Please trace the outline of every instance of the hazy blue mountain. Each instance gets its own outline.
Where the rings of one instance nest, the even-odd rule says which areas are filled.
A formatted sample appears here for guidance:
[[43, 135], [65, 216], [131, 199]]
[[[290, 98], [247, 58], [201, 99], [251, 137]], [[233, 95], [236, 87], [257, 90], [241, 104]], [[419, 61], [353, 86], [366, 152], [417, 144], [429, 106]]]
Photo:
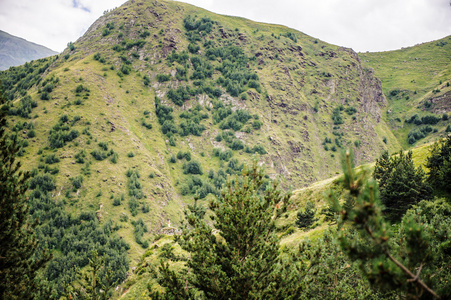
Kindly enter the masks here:
[[16, 66], [24, 64], [26, 62], [37, 59], [47, 57], [58, 53], [46, 47], [27, 41], [26, 40], [9, 34], [5, 32], [0, 30], [0, 70], [5, 70], [12, 66]]

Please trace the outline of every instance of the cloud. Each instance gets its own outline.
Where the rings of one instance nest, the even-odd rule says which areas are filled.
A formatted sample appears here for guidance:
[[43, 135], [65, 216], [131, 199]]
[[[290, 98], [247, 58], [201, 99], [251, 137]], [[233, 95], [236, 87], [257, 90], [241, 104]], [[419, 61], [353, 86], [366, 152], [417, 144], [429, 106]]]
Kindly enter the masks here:
[[[441, 38], [451, 34], [451, 7], [448, 0], [298, 0], [229, 0], [185, 0], [183, 1], [217, 13], [244, 17], [256, 21], [280, 24], [296, 29], [311, 36], [333, 44], [352, 48], [357, 51], [381, 51], [395, 49]], [[0, 0], [0, 29], [9, 33], [43, 45], [57, 51], [62, 51], [69, 41], [76, 41], [104, 11], [122, 5], [126, 0]]]
[[451, 8], [449, 0], [323, 0], [281, 0], [277, 1], [233, 0], [226, 1], [216, 0], [182, 0], [184, 1], [217, 13], [240, 16], [258, 21], [285, 25], [327, 42], [338, 45], [352, 48], [357, 51], [381, 51], [395, 49], [441, 38], [451, 34]]
[[63, 51], [68, 42], [77, 40], [89, 27], [94, 21], [102, 15], [104, 11], [121, 5], [125, 0], [35, 0], [1, 0], [0, 7], [0, 29], [14, 35], [45, 46], [56, 51]]
[[81, 1], [73, 0], [72, 1], [72, 6], [75, 8], [79, 8], [87, 12], [91, 12], [90, 9], [84, 6], [79, 2]]

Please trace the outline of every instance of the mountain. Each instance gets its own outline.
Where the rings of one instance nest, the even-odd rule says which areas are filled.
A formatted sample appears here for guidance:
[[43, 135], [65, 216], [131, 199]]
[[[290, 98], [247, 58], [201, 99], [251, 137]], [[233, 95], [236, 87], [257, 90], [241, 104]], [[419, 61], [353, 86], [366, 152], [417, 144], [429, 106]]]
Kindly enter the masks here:
[[[388, 105], [385, 109], [384, 118], [402, 145], [406, 148], [419, 143], [427, 143], [433, 141], [437, 138], [437, 134], [430, 134], [436, 131], [440, 135], [444, 135], [449, 124], [447, 115], [451, 110], [451, 89], [450, 85], [451, 73], [451, 67], [449, 54], [451, 50], [451, 35], [442, 39], [398, 50], [373, 53], [360, 53], [359, 55], [365, 67], [374, 69], [375, 75], [382, 81], [382, 89], [388, 100]], [[428, 125], [435, 128], [425, 130]], [[445, 120], [438, 120], [445, 115]]]
[[0, 30], [0, 70], [5, 70], [12, 66], [16, 66], [21, 65], [32, 60], [38, 59], [50, 56], [57, 54], [58, 53], [41, 45], [26, 41], [26, 40], [9, 34], [5, 32]]
[[[9, 110], [9, 128], [20, 135], [25, 142], [20, 159], [33, 176], [29, 188], [33, 214], [43, 222], [39, 235], [41, 242], [62, 253], [50, 263], [48, 277], [58, 286], [65, 286], [73, 274], [73, 265], [83, 266], [88, 259], [88, 251], [98, 244], [115, 262], [118, 280], [123, 281], [130, 266], [136, 266], [150, 244], [162, 234], [176, 231], [183, 219], [183, 210], [196, 197], [206, 205], [211, 197], [218, 194], [228, 175], [240, 174], [243, 165], [255, 159], [266, 168], [268, 179], [278, 178], [286, 189], [304, 187], [314, 182], [331, 177], [340, 171], [338, 157], [341, 149], [352, 146], [358, 164], [374, 161], [384, 149], [393, 153], [405, 144], [398, 136], [388, 111], [411, 102], [395, 100], [378, 77], [379, 69], [367, 65], [371, 60], [353, 50], [332, 45], [284, 26], [258, 23], [241, 18], [218, 15], [187, 4], [171, 1], [130, 1], [99, 18], [78, 41], [69, 45], [60, 55], [36, 60], [0, 73], [0, 78], [13, 105]], [[427, 133], [430, 138], [441, 135], [450, 120], [444, 120], [433, 126], [441, 131]], [[449, 66], [443, 61], [435, 64], [424, 61], [435, 73]], [[403, 121], [408, 116], [400, 113], [398, 117]], [[446, 72], [442, 84], [450, 79]], [[76, 246], [67, 249], [68, 243]]]

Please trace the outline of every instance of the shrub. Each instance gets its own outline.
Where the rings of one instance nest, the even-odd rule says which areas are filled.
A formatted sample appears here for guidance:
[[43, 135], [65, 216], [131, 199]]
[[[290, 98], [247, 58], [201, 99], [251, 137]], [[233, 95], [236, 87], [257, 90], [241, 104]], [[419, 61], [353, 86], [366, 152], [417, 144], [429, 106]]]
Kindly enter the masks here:
[[263, 122], [259, 120], [254, 120], [252, 123], [252, 125], [253, 129], [258, 130], [260, 129], [263, 124]]
[[241, 140], [237, 139], [234, 139], [232, 143], [228, 146], [233, 150], [239, 150], [244, 149], [244, 144]]
[[60, 159], [54, 154], [50, 154], [48, 155], [47, 155], [45, 159], [45, 163], [50, 164], [52, 164], [60, 162]]
[[161, 104], [161, 100], [157, 97], [155, 97], [155, 102], [156, 114], [159, 121], [160, 125], [162, 125], [166, 122], [164, 121], [171, 121], [173, 118], [172, 113], [173, 109], [172, 108]]
[[334, 125], [339, 125], [344, 123], [343, 119], [340, 113], [341, 109], [339, 108], [335, 108], [333, 111], [332, 115], [332, 119], [334, 123]]
[[184, 174], [197, 174], [202, 175], [203, 173], [200, 162], [195, 161], [191, 161], [183, 165]]
[[83, 177], [82, 175], [78, 175], [78, 176], [70, 178], [70, 179], [72, 183], [72, 187], [73, 185], [74, 190], [77, 190], [81, 188], [83, 181]]
[[34, 130], [30, 130], [29, 132], [28, 130], [27, 137], [29, 138], [33, 138], [37, 135], [36, 134]]
[[49, 92], [42, 92], [40, 98], [42, 100], [49, 100], [50, 98], [49, 94], [47, 93]]
[[186, 151], [183, 156], [184, 156], [184, 158], [188, 161], [192, 160], [191, 159], [191, 153], [188, 151]]
[[90, 154], [97, 160], [100, 161], [105, 160], [103, 159], [107, 158], [107, 153], [104, 151], [97, 150], [93, 150]]
[[53, 177], [47, 174], [42, 174], [44, 175], [38, 175], [32, 178], [29, 182], [29, 187], [31, 190], [38, 189], [43, 192], [48, 192], [56, 189], [56, 188]]
[[171, 136], [169, 139], [169, 145], [173, 147], [177, 146], [176, 145], [176, 141], [174, 136]]
[[347, 107], [345, 110], [345, 111], [348, 115], [352, 115], [357, 112], [357, 111], [358, 110], [353, 107]]
[[131, 70], [131, 67], [129, 65], [123, 64], [121, 68], [121, 72], [125, 75], [126, 75], [130, 74]]
[[114, 152], [111, 156], [110, 161], [115, 164], [117, 163], [118, 157], [118, 153]]
[[180, 150], [177, 154], [177, 159], [181, 160], [182, 158], [183, 160], [183, 152], [181, 151]]
[[177, 88], [177, 90], [170, 89], [167, 94], [167, 97], [175, 104], [179, 106], [182, 106], [184, 103], [184, 101], [189, 100], [190, 96], [186, 88], [185, 88], [181, 86]]
[[310, 229], [314, 223], [318, 220], [315, 216], [317, 210], [315, 209], [315, 205], [313, 202], [309, 201], [306, 206], [304, 210], [297, 213], [296, 226], [301, 229]]
[[160, 82], [160, 83], [169, 81], [171, 79], [171, 75], [169, 74], [158, 74], [156, 77], [157, 81]]

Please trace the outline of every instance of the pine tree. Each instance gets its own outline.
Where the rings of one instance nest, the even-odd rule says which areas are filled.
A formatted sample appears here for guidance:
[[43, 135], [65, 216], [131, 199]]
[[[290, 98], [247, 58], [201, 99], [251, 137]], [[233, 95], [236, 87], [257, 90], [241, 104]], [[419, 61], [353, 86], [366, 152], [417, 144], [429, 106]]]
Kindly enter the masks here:
[[[418, 214], [412, 214], [402, 220], [399, 226], [399, 232], [397, 236], [391, 230], [391, 226], [383, 217], [381, 200], [379, 196], [377, 184], [374, 180], [368, 179], [365, 171], [359, 176], [354, 175], [352, 154], [348, 150], [343, 160], [344, 177], [343, 181], [346, 193], [343, 197], [351, 197], [355, 199], [355, 205], [347, 208], [341, 205], [337, 195], [331, 190], [328, 196], [331, 205], [340, 213], [339, 228], [339, 241], [342, 248], [350, 258], [358, 262], [361, 270], [372, 286], [389, 291], [397, 291], [402, 298], [417, 299], [423, 295], [427, 300], [431, 297], [435, 299], [440, 298], [422, 277], [422, 269], [430, 269], [425, 273], [432, 275], [443, 272], [443, 266], [439, 264], [433, 264], [434, 259], [443, 254], [447, 257], [448, 246], [442, 247], [441, 253], [434, 253], [437, 249], [432, 250], [430, 246], [434, 241], [431, 232], [431, 228], [422, 222], [417, 222]], [[345, 224], [352, 224], [352, 230], [347, 230]]]
[[88, 267], [83, 272], [76, 267], [78, 281], [73, 282], [71, 286], [67, 287], [66, 294], [66, 299], [95, 300], [102, 300], [109, 299], [111, 295], [109, 294], [113, 286], [117, 284], [118, 281], [112, 282], [113, 273], [110, 266], [107, 267], [105, 275], [103, 278], [99, 277], [101, 270], [106, 267], [105, 261], [105, 257], [99, 257], [98, 252], [94, 249], [91, 253], [92, 259], [90, 257]]
[[181, 236], [178, 241], [182, 248], [190, 253], [190, 257], [187, 262], [185, 272], [181, 275], [171, 271], [168, 265], [164, 263], [160, 270], [162, 277], [159, 283], [166, 287], [165, 295], [153, 295], [156, 299], [288, 299], [286, 295], [297, 279], [288, 270], [290, 265], [286, 265], [279, 259], [279, 240], [275, 230], [275, 220], [287, 207], [289, 195], [283, 195], [275, 183], [261, 195], [259, 191], [263, 183], [264, 178], [262, 170], [255, 163], [252, 167], [244, 171], [242, 177], [228, 182], [219, 199], [211, 200], [210, 207], [213, 213], [212, 217], [214, 229], [209, 226], [205, 217], [205, 209], [198, 205], [191, 206], [186, 216], [189, 226], [185, 227]]
[[306, 206], [304, 210], [305, 211], [300, 211], [297, 213], [296, 226], [298, 226], [298, 228], [304, 229], [308, 229], [318, 220], [315, 216], [316, 212], [315, 205], [314, 203], [309, 201]]
[[378, 180], [380, 189], [380, 197], [385, 207], [384, 212], [389, 219], [396, 220], [400, 220], [408, 208], [422, 200], [426, 200], [431, 198], [432, 191], [430, 187], [425, 181], [425, 175], [421, 167], [415, 168], [412, 158], [412, 153], [410, 150], [406, 155], [401, 151], [396, 155], [389, 157], [387, 151], [382, 155], [380, 159], [376, 161], [375, 170], [373, 174], [374, 178]]
[[438, 141], [434, 144], [430, 155], [427, 159], [426, 167], [429, 169], [427, 181], [434, 187], [451, 193], [451, 134], [444, 140]]
[[28, 299], [33, 297], [32, 294], [36, 292], [36, 280], [37, 272], [43, 264], [49, 258], [45, 254], [43, 258], [34, 257], [35, 251], [37, 247], [37, 242], [34, 236], [33, 230], [37, 223], [31, 223], [28, 217], [28, 198], [24, 196], [27, 189], [27, 180], [29, 176], [28, 172], [24, 172], [19, 170], [21, 166], [20, 162], [16, 161], [17, 154], [20, 150], [21, 146], [17, 136], [10, 138], [6, 131], [6, 117], [8, 109], [7, 99], [0, 88], [0, 298], [5, 299]]

